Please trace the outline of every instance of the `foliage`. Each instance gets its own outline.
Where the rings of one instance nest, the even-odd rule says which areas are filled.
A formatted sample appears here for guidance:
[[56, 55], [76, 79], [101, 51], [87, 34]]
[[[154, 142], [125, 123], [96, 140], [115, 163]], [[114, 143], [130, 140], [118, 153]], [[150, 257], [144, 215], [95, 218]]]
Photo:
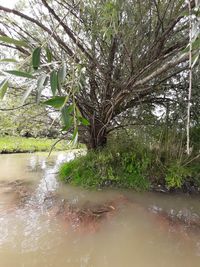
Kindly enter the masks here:
[[43, 137], [58, 138], [59, 136], [59, 130], [60, 124], [57, 125], [53, 124], [53, 119], [50, 115], [50, 113], [45, 110], [44, 106], [40, 105], [36, 105], [33, 101], [31, 105], [23, 107], [19, 109], [17, 107], [21, 105], [18, 96], [14, 95], [10, 95], [3, 100], [0, 100], [0, 136], [8, 135], [13, 136], [39, 137]]
[[[5, 13], [2, 19], [2, 45], [12, 44], [20, 53], [21, 58], [25, 58], [16, 66], [18, 70], [8, 69], [4, 70], [3, 73], [13, 74], [19, 77], [30, 78], [31, 82], [37, 84], [31, 91], [36, 93], [37, 103], [44, 91], [48, 89], [48, 95], [51, 99], [51, 105], [55, 107], [59, 98], [66, 98], [62, 105], [57, 108], [63, 117], [63, 131], [67, 131], [72, 128], [74, 132], [73, 137], [77, 139], [78, 129], [81, 134], [80, 138], [91, 148], [97, 148], [106, 144], [108, 133], [114, 130], [118, 124], [123, 122], [123, 117], [131, 109], [135, 110], [144, 103], [157, 103], [159, 98], [161, 103], [165, 101], [164, 95], [160, 95], [160, 89], [165, 92], [169, 92], [170, 88], [168, 81], [173, 85], [175, 77], [187, 69], [188, 55], [187, 47], [188, 41], [188, 5], [183, 1], [144, 1], [141, 5], [140, 1], [134, 0], [123, 1], [119, 0], [99, 1], [66, 1], [62, 3], [58, 1], [30, 0], [34, 10], [30, 7], [30, 16], [24, 14], [22, 9], [11, 10], [0, 7]], [[199, 31], [195, 30], [193, 48], [195, 64], [198, 60], [198, 53]], [[199, 14], [195, 7], [195, 2], [190, 0], [197, 27]], [[20, 28], [16, 20], [16, 16], [20, 21]], [[44, 8], [47, 12], [39, 12]], [[15, 18], [10, 14], [15, 13]]]
[[178, 163], [173, 163], [173, 165], [169, 166], [167, 169], [166, 179], [165, 177], [167, 187], [172, 188], [181, 188], [182, 184], [183, 186], [184, 181], [190, 174], [190, 170], [182, 166]]
[[[159, 140], [154, 137], [143, 130], [142, 132], [140, 128], [139, 135], [134, 130], [129, 130], [129, 138], [121, 133], [117, 136], [111, 136], [108, 142], [108, 147], [101, 150], [93, 151], [88, 151], [87, 155], [79, 157], [72, 161], [63, 164], [60, 169], [60, 178], [64, 181], [76, 185], [80, 185], [84, 187], [95, 188], [109, 186], [127, 188], [132, 188], [136, 190], [146, 190], [150, 188], [150, 186], [162, 185], [168, 189], [181, 188], [187, 181], [194, 180], [197, 186], [200, 181], [198, 175], [199, 171], [198, 167], [199, 161], [199, 157], [194, 155], [188, 157], [182, 144], [181, 138], [179, 135], [179, 142], [177, 142], [178, 135], [175, 136], [173, 132], [168, 133], [168, 139], [162, 138]], [[146, 142], [140, 141], [142, 140], [146, 140]], [[192, 179], [192, 177], [196, 177], [196, 179]]]
[[60, 169], [60, 176], [63, 181], [68, 182], [74, 185], [80, 185], [84, 187], [95, 188], [107, 186], [110, 186], [126, 188], [133, 188], [137, 190], [143, 190], [148, 189], [149, 183], [144, 174], [148, 166], [148, 159], [142, 158], [141, 157], [141, 161], [137, 159], [136, 153], [132, 151], [128, 153], [114, 153], [109, 150], [105, 149], [102, 151], [95, 151], [97, 152], [90, 151], [86, 156], [82, 156], [74, 160], [69, 162], [62, 165]]
[[[3, 136], [5, 137], [0, 137], [0, 153], [18, 153], [42, 151], [46, 151], [49, 152], [51, 148], [57, 140], [56, 139], [38, 138], [29, 138], [9, 136]], [[54, 149], [59, 151], [68, 149], [72, 149], [71, 148], [67, 143], [66, 141], [62, 141], [57, 144], [56, 145]]]

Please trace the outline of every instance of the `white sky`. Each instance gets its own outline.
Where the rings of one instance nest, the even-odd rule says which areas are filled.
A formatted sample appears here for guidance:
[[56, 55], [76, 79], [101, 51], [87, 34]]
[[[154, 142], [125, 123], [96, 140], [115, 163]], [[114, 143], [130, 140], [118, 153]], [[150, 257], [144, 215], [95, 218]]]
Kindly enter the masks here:
[[10, 8], [13, 8], [14, 6], [18, 0], [0, 0], [0, 5]]

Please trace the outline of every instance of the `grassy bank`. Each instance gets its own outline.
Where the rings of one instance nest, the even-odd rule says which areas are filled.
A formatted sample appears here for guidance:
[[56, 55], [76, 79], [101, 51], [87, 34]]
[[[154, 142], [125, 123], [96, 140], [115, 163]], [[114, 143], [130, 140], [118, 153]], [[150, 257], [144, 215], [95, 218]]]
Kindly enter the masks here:
[[[56, 139], [38, 138], [29, 138], [21, 137], [8, 136], [4, 137], [0, 137], [0, 153], [23, 153], [27, 152], [46, 151], [50, 151], [50, 150], [52, 146], [56, 141]], [[56, 145], [54, 149], [55, 150], [59, 151], [60, 150], [65, 150], [71, 148], [67, 145], [67, 141], [62, 141], [57, 144]]]
[[188, 187], [188, 190], [193, 187], [198, 188], [200, 185], [200, 171], [199, 156], [191, 156], [189, 157], [183, 153], [180, 157], [180, 150], [177, 150], [176, 144], [171, 144], [170, 149], [158, 144], [155, 148], [136, 142], [131, 141], [127, 142], [121, 143], [117, 142], [110, 146], [99, 151], [90, 151], [84, 156], [79, 157], [72, 161], [62, 165], [59, 172], [60, 178], [64, 182], [88, 188], [108, 187], [108, 186], [124, 188], [132, 188], [139, 191], [149, 190], [151, 188], [161, 187], [167, 190]]

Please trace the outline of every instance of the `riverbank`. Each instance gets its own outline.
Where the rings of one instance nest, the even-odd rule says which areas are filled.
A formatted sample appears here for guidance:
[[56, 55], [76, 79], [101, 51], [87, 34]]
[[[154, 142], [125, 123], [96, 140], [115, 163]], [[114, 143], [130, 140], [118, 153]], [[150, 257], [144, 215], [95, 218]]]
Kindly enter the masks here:
[[[4, 137], [0, 137], [0, 154], [15, 153], [22, 153], [37, 152], [41, 152], [50, 151], [52, 146], [54, 145], [57, 140], [58, 139], [38, 138], [30, 138], [20, 137], [10, 136], [6, 136]], [[67, 142], [63, 140], [56, 144], [54, 148], [55, 151], [67, 150], [71, 148], [70, 147], [67, 143]]]
[[200, 193], [200, 159], [198, 155], [191, 155], [190, 157], [182, 155], [182, 158], [177, 158], [176, 152], [169, 155], [168, 151], [164, 151], [160, 149], [151, 149], [145, 145], [130, 143], [125, 143], [121, 145], [117, 144], [95, 151], [90, 151], [85, 155], [79, 157], [72, 161], [62, 164], [60, 168], [59, 175], [60, 179], [66, 183], [91, 189], [106, 188], [108, 187], [117, 188], [133, 189], [137, 191], [148, 191], [169, 192]]

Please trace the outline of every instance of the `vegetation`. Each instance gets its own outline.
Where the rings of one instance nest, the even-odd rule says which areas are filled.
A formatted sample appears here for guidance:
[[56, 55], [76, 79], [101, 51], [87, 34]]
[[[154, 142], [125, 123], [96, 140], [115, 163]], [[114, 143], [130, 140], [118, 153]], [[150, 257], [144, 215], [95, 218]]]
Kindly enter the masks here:
[[[17, 153], [28, 152], [45, 151], [49, 152], [57, 140], [56, 139], [38, 138], [31, 138], [8, 136], [3, 136], [5, 137], [0, 137], [0, 154], [3, 153]], [[66, 144], [68, 143], [66, 141], [62, 141], [57, 144], [56, 145], [54, 149], [59, 151], [60, 150], [65, 150], [70, 149], [70, 146]]]
[[150, 184], [148, 180], [147, 173], [147, 169], [149, 165], [149, 161], [150, 159], [144, 150], [137, 149], [132, 149], [128, 150], [123, 148], [121, 151], [120, 149], [116, 151], [109, 148], [105, 148], [102, 150], [93, 151], [89, 151], [86, 156], [82, 156], [72, 161], [63, 164], [60, 169], [60, 179], [70, 184], [82, 186], [88, 188], [95, 188], [111, 186], [117, 187], [128, 188], [133, 188], [137, 190], [144, 190], [148, 189]]
[[[174, 85], [179, 89], [184, 79], [179, 80], [178, 87], [174, 81], [181, 76], [187, 77], [188, 62], [189, 56], [187, 46], [188, 46], [189, 26], [188, 5], [183, 0], [147, 1], [142, 2], [135, 0], [81, 1], [67, 0], [63, 1], [31, 0], [29, 7], [29, 15], [26, 14], [26, 6], [19, 5], [13, 10], [0, 6], [2, 13], [1, 45], [12, 47], [20, 53], [19, 62], [10, 69], [9, 64], [4, 69], [4, 74], [8, 74], [2, 84], [2, 90], [4, 95], [9, 85], [8, 81], [10, 74], [25, 79], [29, 85], [27, 90], [26, 97], [33, 93], [38, 103], [47, 88], [49, 92], [46, 104], [60, 111], [63, 119], [63, 131], [73, 131], [73, 139], [77, 141], [78, 133], [81, 141], [86, 144], [89, 149], [95, 149], [106, 145], [108, 134], [116, 129], [119, 124], [123, 125], [124, 116], [134, 112], [145, 103], [152, 105], [166, 102], [165, 94], [169, 92]], [[197, 1], [190, 0], [189, 5], [194, 18], [194, 31], [192, 35], [194, 63], [197, 63], [199, 54], [198, 44], [199, 26], [198, 13], [196, 9], [199, 5]], [[44, 13], [39, 12], [44, 9]]]
[[196, 188], [200, 187], [199, 162], [199, 153], [195, 156], [189, 157], [186, 153], [181, 141], [177, 142], [178, 137], [180, 141], [181, 136], [175, 136], [173, 132], [171, 132], [170, 141], [161, 137], [160, 141], [152, 142], [154, 138], [148, 139], [145, 144], [140, 141], [145, 139], [145, 136], [135, 136], [128, 139], [121, 135], [117, 137], [112, 137], [107, 147], [96, 151], [89, 151], [86, 156], [79, 157], [72, 161], [63, 164], [60, 169], [60, 178], [65, 182], [89, 188], [96, 188], [108, 186], [127, 188], [132, 188], [136, 190], [147, 190], [151, 187], [155, 188], [158, 185], [167, 190], [169, 189], [182, 188], [187, 185], [187, 191], [192, 186]]
[[[130, 0], [85, 1], [63, 0], [31, 0], [24, 6], [21, 1], [13, 10], [0, 6], [1, 13], [0, 45], [6, 47], [7, 52], [2, 51], [1, 59], [3, 80], [0, 86], [0, 97], [5, 99], [14, 94], [14, 103], [18, 103], [11, 117], [2, 120], [2, 134], [9, 134], [15, 127], [15, 134], [22, 135], [27, 132], [34, 136], [49, 136], [53, 134], [57, 137], [65, 135], [71, 137], [74, 143], [79, 141], [87, 146], [88, 154], [62, 166], [60, 173], [62, 179], [73, 184], [94, 187], [109, 185], [145, 190], [152, 186], [161, 185], [167, 188], [181, 188], [187, 184], [199, 186], [199, 164], [200, 142], [199, 138], [200, 120], [200, 90], [199, 79], [200, 63], [199, 59], [200, 27], [200, 2], [192, 0], [186, 1], [182, 0], [146, 1]], [[30, 123], [25, 125], [22, 113], [16, 118], [19, 103], [15, 99], [22, 98], [22, 106], [27, 113], [26, 123], [30, 118]], [[7, 101], [4, 107], [0, 107], [0, 120], [7, 109]], [[41, 105], [33, 111], [33, 101]], [[9, 50], [12, 58], [5, 58]], [[15, 94], [20, 90], [23, 94]], [[185, 150], [187, 144], [187, 154]]]
[[0, 136], [8, 135], [13, 136], [35, 137], [42, 138], [46, 137], [53, 138], [57, 138], [61, 137], [59, 129], [60, 125], [59, 123], [54, 123], [54, 120], [47, 111], [42, 105], [37, 105], [33, 100], [31, 105], [20, 108], [17, 107], [21, 105], [20, 96], [24, 93], [19, 90], [19, 92], [13, 92], [7, 95], [5, 99], [0, 101]]

